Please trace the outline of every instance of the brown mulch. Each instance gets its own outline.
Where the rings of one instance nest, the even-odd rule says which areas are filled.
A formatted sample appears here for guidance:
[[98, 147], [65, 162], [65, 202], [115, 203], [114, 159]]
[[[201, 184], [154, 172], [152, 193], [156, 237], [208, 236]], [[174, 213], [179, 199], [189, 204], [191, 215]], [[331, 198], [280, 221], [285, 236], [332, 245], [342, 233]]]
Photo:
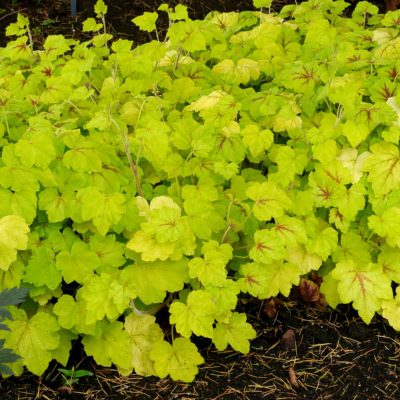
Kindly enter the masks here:
[[82, 354], [76, 350], [70, 365], [92, 370], [95, 376], [88, 378], [83, 378], [71, 388], [62, 387], [62, 381], [56, 365], [52, 365], [40, 380], [27, 373], [20, 377], [0, 381], [0, 396], [1, 400], [56, 399], [77, 399], [94, 400], [107, 399], [170, 400], [174, 399], [185, 400], [193, 399], [208, 400], [250, 400], [265, 399], [288, 400], [302, 399], [317, 400], [366, 400], [372, 399], [393, 400], [400, 399], [400, 336], [379, 317], [374, 318], [370, 325], [365, 325], [350, 306], [341, 306], [335, 311], [327, 309], [322, 311], [298, 301], [284, 301], [275, 317], [269, 318], [263, 310], [265, 304], [258, 300], [241, 307], [248, 313], [249, 320], [259, 334], [252, 344], [250, 353], [244, 356], [229, 349], [219, 353], [206, 339], [198, 339], [196, 343], [206, 361], [194, 382], [189, 384], [151, 377], [145, 378], [133, 374], [126, 377], [120, 376], [115, 369], [97, 367], [91, 358], [81, 358]]
[[[20, 12], [29, 17], [34, 42], [37, 48], [41, 46], [44, 40], [48, 35], [61, 34], [67, 37], [72, 37], [84, 40], [91, 39], [91, 34], [82, 32], [82, 22], [89, 17], [94, 17], [93, 8], [96, 0], [77, 0], [78, 12], [76, 17], [72, 17], [70, 13], [70, 0], [0, 0], [0, 46], [5, 46], [7, 39], [4, 34], [5, 27], [16, 20], [16, 14]], [[168, 3], [171, 7], [181, 3], [188, 7], [189, 16], [193, 19], [201, 19], [211, 11], [217, 10], [222, 12], [251, 10], [255, 10], [252, 0], [129, 0], [105, 0], [108, 5], [108, 12], [106, 16], [108, 31], [117, 37], [129, 39], [139, 44], [155, 38], [153, 34], [141, 32], [130, 20], [146, 12], [151, 12], [156, 10], [161, 3]], [[284, 5], [296, 3], [296, 0], [274, 0], [272, 4], [272, 11], [279, 11]], [[165, 13], [160, 13], [159, 24], [161, 38], [168, 24]], [[376, 4], [382, 13], [385, 9], [385, 0], [370, 0], [370, 2]], [[347, 9], [349, 14], [359, 0], [347, 0], [352, 5]], [[297, 0], [298, 4], [305, 0]]]

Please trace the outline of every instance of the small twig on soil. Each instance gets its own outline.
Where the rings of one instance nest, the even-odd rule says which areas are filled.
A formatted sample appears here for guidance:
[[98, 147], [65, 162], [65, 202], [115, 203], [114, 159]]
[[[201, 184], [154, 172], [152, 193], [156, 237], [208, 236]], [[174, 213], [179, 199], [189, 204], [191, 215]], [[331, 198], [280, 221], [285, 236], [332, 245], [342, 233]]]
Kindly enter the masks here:
[[1, 18], [0, 16], [0, 21], [8, 17], [17, 13], [19, 13], [23, 11], [27, 10], [27, 8], [24, 8], [20, 10], [15, 10], [2, 16]]

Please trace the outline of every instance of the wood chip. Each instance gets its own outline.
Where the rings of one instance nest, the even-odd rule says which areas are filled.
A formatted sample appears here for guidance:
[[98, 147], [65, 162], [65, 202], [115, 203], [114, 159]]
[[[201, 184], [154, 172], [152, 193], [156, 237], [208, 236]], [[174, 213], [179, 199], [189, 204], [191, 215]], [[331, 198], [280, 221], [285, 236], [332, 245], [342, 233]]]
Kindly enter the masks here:
[[293, 367], [289, 367], [288, 371], [290, 384], [292, 385], [292, 387], [298, 388], [299, 386], [299, 385], [295, 371]]

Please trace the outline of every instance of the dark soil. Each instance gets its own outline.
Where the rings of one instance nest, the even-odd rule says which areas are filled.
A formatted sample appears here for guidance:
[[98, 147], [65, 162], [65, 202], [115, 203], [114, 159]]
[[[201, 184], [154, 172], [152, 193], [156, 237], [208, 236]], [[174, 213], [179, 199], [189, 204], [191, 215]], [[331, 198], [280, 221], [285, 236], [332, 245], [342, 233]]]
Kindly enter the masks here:
[[[198, 339], [197, 343], [206, 361], [194, 382], [190, 384], [177, 383], [169, 379], [145, 378], [133, 374], [127, 377], [121, 377], [116, 370], [98, 367], [91, 358], [86, 358], [78, 342], [74, 347], [68, 367], [94, 371], [93, 377], [82, 378], [73, 387], [63, 386], [63, 381], [57, 365], [53, 363], [40, 379], [27, 373], [20, 377], [0, 380], [0, 400], [53, 399], [116, 399], [161, 400], [180, 399], [218, 400], [265, 399], [289, 400], [296, 399], [323, 400], [400, 399], [400, 334], [395, 332], [382, 318], [376, 317], [369, 326], [365, 325], [350, 306], [341, 306], [335, 311], [327, 309], [319, 310], [315, 307], [296, 300], [295, 295], [293, 301], [284, 300], [275, 316], [269, 318], [264, 311], [265, 303], [254, 301], [241, 306], [259, 335], [252, 343], [251, 352], [247, 355], [242, 355], [230, 350], [219, 352], [206, 340]], [[7, 39], [4, 35], [5, 27], [16, 20], [17, 11], [29, 16], [35, 45], [38, 49], [48, 34], [59, 34], [84, 40], [91, 36], [81, 31], [82, 21], [93, 14], [94, 0], [78, 0], [79, 7], [77, 17], [70, 17], [69, 0], [1, 0], [0, 5], [0, 46], [5, 46]], [[108, 0], [109, 10], [107, 17], [108, 29], [117, 37], [124, 37], [140, 44], [154, 38], [147, 34], [139, 32], [130, 20], [146, 11], [154, 11], [163, 0]], [[210, 10], [235, 11], [252, 9], [252, 0], [182, 0], [188, 7], [191, 18], [203, 18]], [[295, 0], [277, 0], [274, 5], [276, 11]], [[161, 21], [160, 33], [165, 32], [166, 21]], [[383, 11], [384, 1], [373, 1]], [[180, 1], [174, 0], [167, 3], [174, 5]]]
[[[250, 354], [242, 355], [230, 350], [219, 352], [205, 340], [197, 340], [197, 344], [206, 361], [193, 384], [174, 382], [169, 379], [145, 378], [133, 374], [127, 377], [121, 377], [115, 369], [97, 367], [91, 358], [84, 358], [80, 345], [76, 345], [69, 367], [84, 368], [94, 372], [93, 377], [81, 379], [72, 389], [64, 386], [57, 365], [52, 365], [40, 380], [27, 373], [20, 377], [3, 380], [0, 384], [0, 396], [1, 400], [54, 399], [88, 399], [187, 400], [191, 399], [210, 400], [251, 400], [266, 399], [289, 400], [301, 399], [316, 400], [366, 400], [372, 399], [393, 400], [400, 399], [400, 336], [378, 316], [367, 326], [356, 315], [351, 306], [341, 306], [334, 311], [328, 309], [322, 310], [298, 301], [282, 302], [275, 317], [269, 318], [263, 311], [265, 304], [258, 300], [241, 307], [248, 313], [249, 320], [259, 335], [252, 343]], [[296, 377], [290, 380], [290, 373]]]
[[[82, 22], [89, 17], [94, 17], [93, 6], [97, 0], [77, 0], [78, 12], [76, 17], [71, 17], [70, 0], [0, 0], [0, 46], [5, 46], [7, 39], [4, 34], [6, 26], [15, 21], [18, 12], [28, 16], [30, 20], [30, 26], [36, 46], [40, 47], [47, 35], [62, 34], [67, 37], [71, 37], [87, 40], [91, 38], [91, 34], [82, 32]], [[160, 4], [167, 3], [171, 6], [181, 3], [188, 7], [189, 16], [193, 19], [201, 19], [211, 11], [216, 10], [226, 12], [232, 11], [255, 10], [252, 0], [110, 0], [105, 2], [108, 6], [108, 12], [106, 18], [109, 31], [117, 37], [121, 37], [132, 40], [139, 44], [155, 38], [155, 36], [138, 30], [131, 20], [146, 11], [151, 12], [156, 10]], [[284, 5], [296, 3], [295, 0], [273, 0], [272, 11], [279, 11]], [[159, 28], [162, 36], [167, 26], [167, 19], [161, 19], [164, 13], [160, 13]], [[385, 11], [385, 0], [369, 0], [379, 7], [381, 12]], [[353, 5], [347, 10], [349, 14], [359, 0], [347, 0]], [[305, 0], [297, 0], [300, 3]]]

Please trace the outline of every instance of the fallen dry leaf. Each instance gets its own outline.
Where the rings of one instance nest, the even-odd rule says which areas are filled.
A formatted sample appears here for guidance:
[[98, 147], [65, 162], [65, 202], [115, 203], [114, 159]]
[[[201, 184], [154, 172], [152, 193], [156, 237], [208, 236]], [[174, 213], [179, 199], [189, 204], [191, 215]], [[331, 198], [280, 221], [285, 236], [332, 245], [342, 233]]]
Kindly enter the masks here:
[[320, 296], [320, 290], [318, 285], [314, 282], [310, 280], [302, 278], [299, 285], [299, 292], [301, 297], [303, 301], [308, 302], [316, 302], [319, 300]]
[[285, 350], [290, 350], [295, 349], [296, 345], [296, 342], [295, 333], [293, 329], [288, 329], [283, 335], [281, 340], [282, 346]]
[[277, 313], [279, 307], [280, 301], [276, 298], [272, 297], [266, 302], [263, 308], [264, 313], [270, 318], [274, 318]]

